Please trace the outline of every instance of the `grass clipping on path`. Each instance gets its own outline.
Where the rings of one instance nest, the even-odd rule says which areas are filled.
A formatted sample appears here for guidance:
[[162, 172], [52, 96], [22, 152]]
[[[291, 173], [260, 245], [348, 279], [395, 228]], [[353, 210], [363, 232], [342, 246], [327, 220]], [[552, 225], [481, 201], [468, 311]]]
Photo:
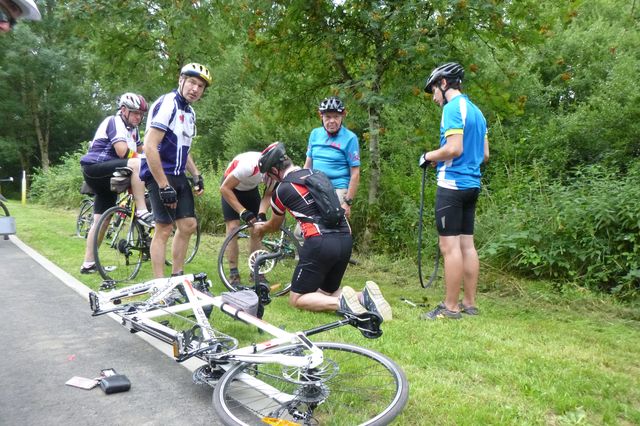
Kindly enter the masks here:
[[[640, 312], [637, 306], [621, 306], [609, 300], [578, 290], [557, 294], [548, 283], [522, 281], [482, 267], [478, 303], [482, 315], [455, 320], [428, 322], [417, 319], [427, 308], [411, 306], [399, 299], [404, 298], [432, 307], [442, 299], [442, 279], [431, 290], [420, 289], [414, 260], [394, 260], [384, 257], [367, 258], [358, 255], [359, 265], [349, 267], [343, 283], [361, 290], [366, 280], [376, 280], [394, 310], [394, 320], [383, 325], [384, 335], [376, 340], [367, 340], [351, 327], [345, 327], [315, 336], [314, 340], [342, 341], [368, 347], [383, 353], [395, 360], [406, 372], [410, 385], [410, 401], [394, 425], [436, 424], [441, 425], [640, 425]], [[91, 288], [98, 289], [100, 278], [95, 275], [79, 275], [79, 269], [84, 253], [85, 241], [74, 236], [76, 210], [49, 210], [41, 206], [9, 203], [10, 210], [16, 218], [19, 238]], [[335, 316], [329, 313], [316, 314], [292, 309], [285, 298], [277, 298], [266, 309], [265, 320], [291, 331], [308, 328], [335, 320]], [[224, 290], [216, 276], [215, 261], [223, 235], [206, 235], [196, 260], [186, 268], [188, 272], [206, 272], [214, 283], [213, 292], [217, 294]], [[215, 325], [223, 331], [246, 342], [265, 340], [256, 331], [238, 322], [217, 317]], [[142, 268], [139, 280], [152, 278], [148, 261]]]

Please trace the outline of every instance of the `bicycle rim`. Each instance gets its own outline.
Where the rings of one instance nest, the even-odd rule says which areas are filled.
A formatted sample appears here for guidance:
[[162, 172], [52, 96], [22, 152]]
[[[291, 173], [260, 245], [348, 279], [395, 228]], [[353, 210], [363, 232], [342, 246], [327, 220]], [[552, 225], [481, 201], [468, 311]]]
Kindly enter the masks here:
[[83, 200], [81, 204], [76, 224], [76, 235], [81, 238], [87, 238], [88, 232], [91, 227], [93, 220], [93, 200]]
[[231, 291], [237, 290], [232, 283], [228, 258], [233, 251], [232, 243], [236, 239], [238, 247], [238, 257], [237, 264], [240, 276], [240, 284], [249, 287], [254, 285], [252, 265], [251, 259], [256, 259], [258, 254], [270, 254], [279, 250], [283, 253], [282, 257], [269, 261], [271, 266], [262, 272], [262, 279], [267, 281], [274, 296], [284, 295], [290, 291], [291, 279], [299, 258], [299, 244], [291, 232], [285, 228], [282, 232], [267, 235], [262, 240], [256, 250], [251, 250], [250, 229], [248, 225], [242, 225], [226, 238], [221, 247], [218, 258], [218, 272], [221, 280], [225, 287]]
[[6, 216], [6, 217], [10, 216], [9, 210], [8, 209], [5, 204], [1, 201], [0, 202], [0, 216]]
[[104, 232], [103, 239], [97, 238], [94, 242], [94, 255], [97, 268], [103, 279], [119, 282], [131, 280], [137, 275], [141, 267], [143, 251], [148, 250], [143, 240], [144, 234], [141, 225], [136, 221], [132, 221], [131, 212], [127, 209], [120, 207], [112, 207], [101, 216], [96, 228]]
[[[408, 399], [408, 383], [403, 372], [397, 364], [380, 353], [349, 344], [323, 342], [315, 344], [324, 351], [324, 363], [313, 371], [274, 364], [240, 364], [230, 369], [219, 381], [213, 393], [213, 403], [215, 410], [225, 425], [249, 425], [278, 424], [278, 420], [308, 425], [386, 425], [402, 411]], [[276, 348], [264, 353], [303, 353], [302, 345], [292, 345], [286, 347]]]

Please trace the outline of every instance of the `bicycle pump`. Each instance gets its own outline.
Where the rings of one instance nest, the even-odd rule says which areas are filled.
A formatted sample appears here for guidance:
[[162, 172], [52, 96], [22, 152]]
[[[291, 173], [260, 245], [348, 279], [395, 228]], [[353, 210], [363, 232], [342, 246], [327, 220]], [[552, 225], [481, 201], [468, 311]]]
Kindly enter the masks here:
[[439, 266], [440, 251], [438, 246], [436, 244], [436, 252], [433, 270], [426, 284], [424, 282], [422, 271], [422, 235], [423, 225], [424, 203], [424, 198], [425, 192], [427, 167], [423, 167], [421, 188], [420, 205], [418, 227], [418, 251], [417, 255], [418, 273], [421, 286], [425, 289], [429, 288], [433, 283], [436, 280]]

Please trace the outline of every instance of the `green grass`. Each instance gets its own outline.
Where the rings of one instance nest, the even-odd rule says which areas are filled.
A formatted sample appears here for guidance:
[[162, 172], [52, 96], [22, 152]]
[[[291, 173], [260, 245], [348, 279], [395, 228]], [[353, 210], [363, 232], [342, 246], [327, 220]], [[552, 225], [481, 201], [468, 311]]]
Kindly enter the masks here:
[[[426, 308], [414, 308], [400, 301], [401, 296], [433, 306], [442, 298], [442, 283], [427, 291], [420, 289], [414, 260], [356, 256], [361, 263], [348, 269], [344, 283], [360, 289], [369, 278], [379, 284], [394, 309], [394, 320], [383, 325], [384, 335], [376, 340], [367, 340], [351, 327], [345, 327], [315, 336], [315, 340], [332, 340], [348, 342], [375, 349], [389, 356], [402, 366], [410, 382], [410, 401], [395, 425], [433, 424], [444, 425], [629, 425], [640, 424], [640, 310], [637, 306], [623, 305], [578, 289], [565, 289], [563, 294], [556, 293], [550, 283], [521, 281], [482, 265], [479, 304], [481, 315], [457, 321], [425, 322], [417, 318]], [[96, 289], [100, 283], [99, 277], [79, 275], [85, 241], [74, 236], [76, 210], [52, 210], [36, 205], [23, 206], [11, 201], [9, 206], [17, 221], [18, 237], [46, 257], [90, 287]], [[265, 320], [292, 331], [311, 327], [332, 321], [337, 317], [329, 313], [313, 314], [292, 309], [282, 297], [267, 306]], [[207, 272], [214, 283], [214, 294], [224, 290], [217, 278], [215, 264], [222, 236], [206, 235], [195, 262], [187, 267], [187, 272]], [[239, 322], [214, 313], [214, 326], [244, 342], [264, 340], [265, 336]], [[141, 272], [140, 281], [151, 277], [150, 266], [147, 262]]]

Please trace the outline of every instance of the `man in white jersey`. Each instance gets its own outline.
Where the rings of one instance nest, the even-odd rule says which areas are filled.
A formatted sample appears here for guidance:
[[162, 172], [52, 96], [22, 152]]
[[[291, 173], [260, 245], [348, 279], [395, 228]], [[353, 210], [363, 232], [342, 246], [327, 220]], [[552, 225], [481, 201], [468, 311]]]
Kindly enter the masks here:
[[[258, 163], [262, 152], [255, 152], [251, 151], [237, 155], [228, 165], [224, 175], [223, 181], [220, 187], [222, 210], [225, 222], [227, 237], [240, 225], [240, 219], [247, 224], [252, 224], [258, 221], [267, 221], [266, 213], [270, 205], [270, 198], [276, 182], [260, 171]], [[231, 285], [241, 286], [241, 279], [238, 269], [238, 247], [237, 239], [229, 243], [226, 255], [229, 264]], [[260, 237], [252, 232], [250, 236], [250, 245], [252, 252], [260, 248]], [[265, 188], [262, 198], [258, 188], [260, 183], [264, 183]]]
[[0, 33], [5, 33], [11, 31], [19, 19], [39, 21], [41, 20], [41, 15], [34, 1], [32, 0], [0, 0]]
[[[480, 190], [481, 176], [480, 165], [489, 159], [489, 150], [486, 121], [480, 110], [460, 91], [465, 71], [460, 64], [452, 62], [437, 67], [428, 78], [424, 88], [425, 92], [432, 94], [434, 102], [443, 108], [440, 130], [440, 147], [421, 156], [418, 163], [422, 167], [426, 167], [430, 164], [437, 168], [437, 185], [435, 213], [436, 223], [439, 236], [439, 245], [444, 261], [445, 299], [433, 310], [423, 315], [422, 319], [433, 320], [442, 318], [461, 319], [461, 312], [470, 315], [479, 314], [475, 299], [479, 272], [479, 261], [473, 238], [476, 204]], [[458, 301], [462, 283], [464, 287], [464, 295], [462, 301]]]
[[[190, 153], [192, 140], [196, 135], [196, 116], [191, 104], [199, 100], [212, 81], [209, 70], [203, 64], [191, 63], [184, 66], [180, 72], [178, 88], [156, 100], [151, 107], [146, 129], [144, 142], [146, 159], [142, 162], [140, 176], [147, 186], [156, 224], [156, 230], [151, 244], [150, 251], [153, 273], [156, 278], [164, 277], [165, 253], [166, 245], [175, 224], [177, 229], [173, 240], [172, 253], [172, 275], [182, 275], [187, 248], [191, 235], [196, 231], [197, 223], [195, 216], [193, 192], [200, 196], [204, 190], [204, 181]], [[193, 191], [187, 181], [186, 170], [194, 179]]]

